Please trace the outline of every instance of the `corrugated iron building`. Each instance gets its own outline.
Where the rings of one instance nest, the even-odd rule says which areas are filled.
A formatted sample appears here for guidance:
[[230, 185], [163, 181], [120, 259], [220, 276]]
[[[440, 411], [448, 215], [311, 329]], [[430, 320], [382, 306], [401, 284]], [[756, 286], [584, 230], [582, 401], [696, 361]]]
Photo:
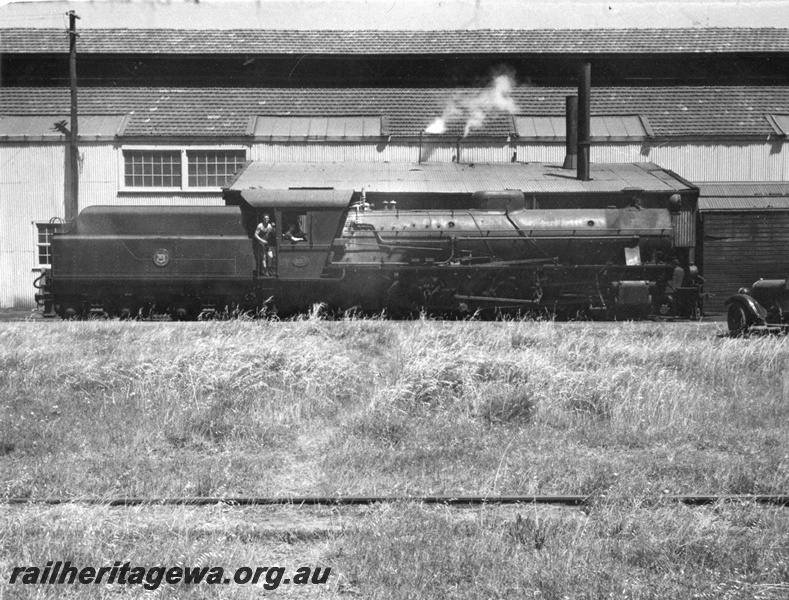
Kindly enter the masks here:
[[[789, 181], [789, 84], [773, 68], [789, 55], [789, 29], [684, 31], [663, 30], [589, 31], [362, 32], [184, 31], [83, 30], [78, 41], [84, 86], [80, 88], [80, 208], [97, 204], [222, 204], [220, 186], [244, 160], [294, 164], [290, 177], [299, 179], [299, 164], [358, 163], [359, 188], [382, 183], [378, 169], [381, 164], [480, 163], [562, 163], [565, 152], [563, 124], [565, 96], [577, 92], [568, 81], [578, 60], [593, 61], [592, 115], [592, 161], [598, 163], [655, 163], [691, 181]], [[67, 180], [65, 131], [69, 129], [69, 91], [55, 76], [62, 71], [68, 40], [64, 31], [18, 29], [2, 31], [0, 49], [5, 77], [0, 96], [0, 306], [33, 307], [32, 280], [46, 264], [50, 219], [63, 217]], [[503, 62], [512, 65], [513, 84], [502, 105], [491, 99], [492, 87], [463, 84]], [[701, 85], [678, 85], [681, 70], [707, 74]], [[429, 86], [431, 74], [449, 62], [455, 73]], [[532, 63], [542, 65], [532, 80], [518, 78]], [[726, 65], [733, 55], [738, 59], [735, 78], [730, 80]], [[649, 85], [632, 85], [646, 71], [655, 76]], [[729, 284], [726, 273], [706, 276]], [[546, 68], [567, 63], [564, 68], [546, 75]], [[479, 188], [496, 186], [495, 181], [479, 180]], [[199, 86], [184, 83], [200, 72]], [[715, 250], [705, 244], [705, 258], [710, 261]], [[192, 72], [175, 71], [175, 66], [191, 65]], [[444, 129], [432, 127], [442, 117]]]
[[705, 279], [709, 282], [706, 288], [711, 295], [707, 305], [710, 311], [721, 311], [725, 309], [724, 301], [741, 287], [750, 286], [756, 279], [789, 279], [789, 183], [715, 183], [711, 184], [700, 184], [699, 210], [701, 215], [703, 231], [702, 249]]

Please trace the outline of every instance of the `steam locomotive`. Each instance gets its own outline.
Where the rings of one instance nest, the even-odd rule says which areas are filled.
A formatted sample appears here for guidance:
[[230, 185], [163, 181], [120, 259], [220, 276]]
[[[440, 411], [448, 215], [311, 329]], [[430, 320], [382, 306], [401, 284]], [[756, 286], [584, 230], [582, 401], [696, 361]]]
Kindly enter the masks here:
[[[383, 312], [398, 318], [425, 312], [441, 316], [533, 314], [610, 319], [642, 318], [657, 314], [691, 317], [700, 313], [703, 282], [686, 248], [674, 244], [676, 216], [682, 203], [678, 195], [667, 197], [662, 206], [605, 208], [541, 209], [529, 205], [522, 191], [476, 191], [463, 207], [434, 202], [428, 207], [399, 209], [394, 201], [370, 205], [362, 192], [347, 190], [259, 190], [248, 190], [221, 207], [179, 206], [162, 207], [98, 206], [84, 209], [66, 231], [52, 237], [52, 269], [40, 279], [36, 299], [50, 317], [75, 318], [98, 314], [127, 318], [157, 312], [181, 321], [223, 311], [297, 313], [319, 303], [339, 311]], [[253, 248], [255, 228], [266, 213], [276, 225], [275, 257], [268, 273], [256, 268]], [[287, 239], [282, 233], [294, 227], [302, 235]]]

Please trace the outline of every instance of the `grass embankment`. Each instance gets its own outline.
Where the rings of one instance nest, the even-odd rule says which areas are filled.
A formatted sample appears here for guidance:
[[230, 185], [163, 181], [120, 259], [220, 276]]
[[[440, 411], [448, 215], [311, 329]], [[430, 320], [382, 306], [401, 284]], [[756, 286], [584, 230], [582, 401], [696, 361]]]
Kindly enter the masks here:
[[[664, 493], [767, 494], [789, 492], [789, 346], [785, 338], [738, 340], [715, 337], [723, 328], [714, 324], [395, 323], [365, 320], [338, 322], [307, 320], [298, 322], [136, 323], [101, 322], [7, 324], [0, 329], [0, 490], [5, 496], [58, 497], [225, 495], [591, 494], [597, 499], [586, 512], [524, 509], [445, 510], [407, 505], [372, 509], [320, 542], [323, 559], [334, 566], [332, 593], [350, 589], [369, 595], [412, 597], [534, 595], [550, 598], [642, 597], [783, 597], [789, 594], [789, 536], [786, 512], [747, 505], [692, 509], [654, 500]], [[218, 536], [168, 534], [167, 524], [151, 516], [143, 534], [118, 513], [88, 508], [118, 533], [115, 547], [104, 537], [82, 537], [79, 519], [53, 535], [43, 523], [70, 509], [40, 509], [21, 516], [5, 507], [8, 519], [0, 536], [3, 554], [25, 542], [29, 565], [73, 552], [120, 561], [115, 549], [136, 540], [127, 556], [159, 557], [172, 564], [215, 547], [231, 563], [251, 548], [235, 529], [217, 528]], [[220, 589], [225, 595], [251, 593], [237, 587]], [[243, 511], [254, 524], [260, 511]]]

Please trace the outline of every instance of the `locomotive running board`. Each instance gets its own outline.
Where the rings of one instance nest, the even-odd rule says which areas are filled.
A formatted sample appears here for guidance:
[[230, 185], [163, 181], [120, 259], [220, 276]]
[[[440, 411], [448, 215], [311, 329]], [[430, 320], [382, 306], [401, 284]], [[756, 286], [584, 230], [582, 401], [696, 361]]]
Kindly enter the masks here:
[[[481, 262], [453, 263], [445, 261], [432, 263], [390, 262], [361, 262], [333, 263], [330, 267], [345, 269], [360, 268], [380, 270], [388, 268], [400, 268], [406, 265], [414, 271], [421, 269], [439, 269], [443, 270], [462, 269], [496, 269], [504, 267], [533, 266], [555, 267], [559, 266], [558, 257], [546, 257], [548, 258], [529, 259], [509, 261], [499, 261]], [[594, 265], [594, 267], [603, 268], [600, 266]]]

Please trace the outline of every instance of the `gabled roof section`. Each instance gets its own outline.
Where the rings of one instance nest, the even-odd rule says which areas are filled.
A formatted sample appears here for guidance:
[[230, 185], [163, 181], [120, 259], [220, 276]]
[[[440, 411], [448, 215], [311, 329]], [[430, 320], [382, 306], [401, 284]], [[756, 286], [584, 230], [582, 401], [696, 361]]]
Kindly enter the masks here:
[[[418, 138], [421, 134], [425, 141], [456, 140], [463, 136], [468, 119], [474, 114], [474, 99], [485, 91], [481, 88], [434, 89], [410, 88], [340, 88], [304, 89], [282, 88], [187, 88], [171, 89], [137, 88], [80, 88], [79, 107], [82, 114], [114, 113], [129, 115], [123, 136], [146, 138], [198, 137], [217, 138], [250, 137], [250, 125], [256, 117], [293, 115], [322, 117], [358, 115], [380, 115], [388, 125], [388, 134], [395, 138]], [[789, 87], [779, 86], [593, 88], [591, 95], [592, 115], [639, 115], [647, 118], [654, 140], [682, 138], [743, 138], [784, 140], [773, 129], [765, 115], [789, 114]], [[69, 114], [69, 90], [65, 88], [32, 88], [0, 87], [0, 115], [38, 115]], [[566, 95], [576, 93], [574, 88], [517, 87], [511, 91], [515, 114], [542, 115], [563, 115]], [[490, 109], [479, 127], [470, 130], [469, 137], [504, 139], [513, 133], [512, 113]], [[455, 108], [455, 117], [447, 121], [446, 132], [440, 135], [426, 134], [425, 129], [451, 105]]]
[[[84, 29], [79, 32], [77, 52], [88, 54], [172, 55], [304, 55], [364, 56], [377, 55], [417, 56], [489, 54], [497, 55], [690, 54], [747, 53], [789, 53], [789, 28], [710, 28], [702, 29], [477, 30], [395, 31], [367, 30], [222, 30], [128, 29]], [[35, 54], [68, 52], [68, 35], [66, 29], [8, 28], [0, 36], [0, 53]]]

